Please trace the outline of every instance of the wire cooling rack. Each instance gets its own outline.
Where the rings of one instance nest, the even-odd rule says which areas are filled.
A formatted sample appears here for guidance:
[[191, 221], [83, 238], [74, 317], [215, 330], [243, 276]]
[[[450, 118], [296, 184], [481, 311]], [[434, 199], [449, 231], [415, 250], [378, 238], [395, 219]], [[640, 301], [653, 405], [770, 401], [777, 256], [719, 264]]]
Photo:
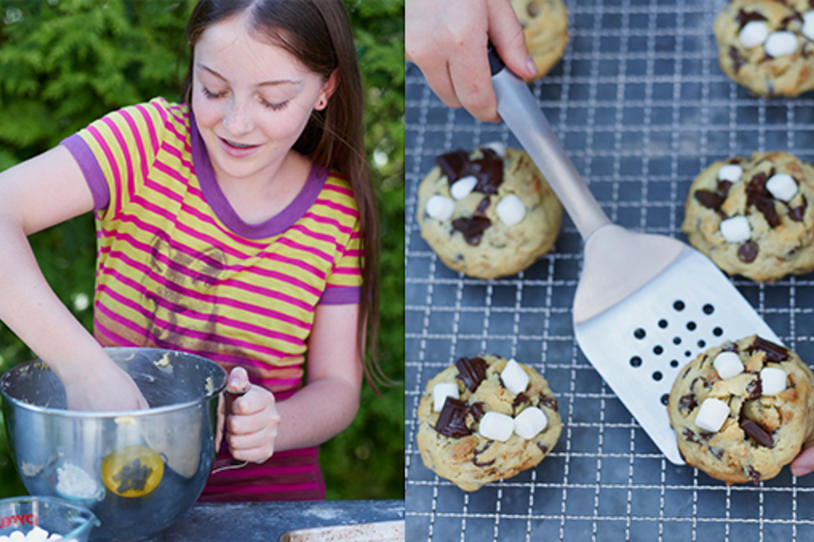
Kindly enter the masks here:
[[[415, 219], [418, 183], [432, 167], [435, 155], [458, 148], [469, 149], [495, 140], [518, 145], [504, 125], [475, 122], [465, 111], [446, 108], [428, 88], [418, 68], [408, 64], [406, 83], [407, 212], [405, 236], [406, 408], [405, 453], [407, 540], [464, 541], [510, 540], [761, 541], [814, 540], [814, 474], [797, 480], [786, 467], [777, 478], [755, 485], [726, 485], [692, 468], [668, 463], [581, 353], [575, 341], [571, 321], [571, 305], [582, 262], [582, 243], [572, 222], [566, 218], [554, 249], [523, 273], [497, 280], [475, 280], [447, 269], [422, 239]], [[808, 162], [814, 161], [814, 100], [811, 93], [797, 99], [756, 99], [726, 77], [719, 68], [711, 23], [725, 2], [698, 0], [568, 0], [570, 41], [562, 60], [544, 80], [531, 85], [541, 107], [576, 166], [611, 219], [628, 228], [687, 239], [680, 231], [684, 203], [691, 180], [712, 161], [759, 150], [787, 150]], [[492, 352], [530, 364], [543, 374], [558, 398], [565, 428], [551, 455], [535, 468], [467, 495], [423, 466], [416, 444], [416, 408], [428, 380], [458, 357]], [[733, 281], [783, 341], [811, 363], [814, 359], [814, 275], [810, 274], [762, 285], [737, 276]]]

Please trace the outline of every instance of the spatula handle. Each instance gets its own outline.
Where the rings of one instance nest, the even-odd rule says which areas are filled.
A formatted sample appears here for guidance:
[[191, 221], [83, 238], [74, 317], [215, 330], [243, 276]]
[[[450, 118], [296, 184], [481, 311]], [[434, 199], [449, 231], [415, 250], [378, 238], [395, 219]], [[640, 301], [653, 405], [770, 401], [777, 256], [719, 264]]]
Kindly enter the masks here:
[[567, 155], [542, 112], [537, 101], [524, 81], [507, 69], [490, 43], [489, 50], [489, 61], [492, 74], [492, 80], [498, 103], [497, 109], [502, 119], [511, 130], [543, 174], [575, 224], [583, 239], [587, 239], [598, 228], [611, 223], [607, 216], [584, 182]]

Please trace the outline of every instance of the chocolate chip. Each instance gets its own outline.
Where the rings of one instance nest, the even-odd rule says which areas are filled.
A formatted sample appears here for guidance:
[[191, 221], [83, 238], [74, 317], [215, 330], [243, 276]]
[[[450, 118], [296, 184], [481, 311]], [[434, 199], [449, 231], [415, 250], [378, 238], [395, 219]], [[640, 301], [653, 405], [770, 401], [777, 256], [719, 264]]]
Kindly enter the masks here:
[[740, 421], [740, 426], [744, 431], [748, 435], [759, 444], [766, 447], [772, 448], [774, 444], [772, 436], [768, 433], [758, 424], [755, 421], [745, 418]]
[[447, 437], [458, 438], [466, 436], [473, 432], [466, 426], [465, 419], [468, 410], [465, 402], [448, 396], [440, 413], [435, 428], [438, 433]]
[[757, 11], [747, 12], [741, 8], [736, 18], [740, 28], [744, 27], [748, 22], [755, 21], [761, 21], [766, 20], [766, 17], [761, 14]]
[[710, 440], [715, 434], [716, 433], [708, 432], [703, 432], [698, 435], [704, 440]]
[[435, 161], [447, 179], [450, 186], [463, 177], [471, 175], [478, 180], [473, 190], [489, 195], [497, 193], [498, 187], [503, 183], [503, 160], [494, 150], [483, 148], [481, 158], [471, 160], [468, 153], [462, 150], [457, 150], [437, 156]]
[[752, 479], [753, 483], [757, 486], [761, 477], [761, 473], [752, 466], [748, 465], [746, 469], [747, 475]]
[[475, 391], [480, 383], [485, 377], [487, 368], [487, 364], [482, 358], [478, 357], [469, 358], [461, 357], [456, 362], [456, 367], [458, 370], [457, 378], [461, 379], [464, 384], [471, 392]]
[[485, 197], [483, 197], [475, 209], [474, 214], [476, 216], [485, 216], [486, 209], [490, 206], [490, 200], [488, 196]]
[[452, 221], [452, 231], [456, 230], [461, 232], [465, 240], [469, 245], [476, 246], [480, 243], [484, 231], [492, 224], [488, 218], [480, 216], [474, 216], [472, 217], [460, 217]]
[[747, 202], [747, 206], [752, 205], [756, 207], [763, 215], [769, 225], [773, 228], [780, 225], [780, 219], [775, 208], [775, 201], [766, 188], [766, 183], [769, 178], [766, 173], [761, 172], [754, 175], [746, 186]]
[[759, 250], [759, 247], [757, 243], [753, 241], [748, 241], [740, 245], [737, 252], [738, 256], [740, 260], [746, 263], [750, 263], [755, 260]]
[[482, 448], [478, 449], [476, 448], [473, 453], [473, 458], [472, 460], [474, 465], [480, 467], [484, 467], [489, 466], [495, 463], [495, 459], [485, 462], [479, 462], [477, 458], [481, 454], [485, 452], [491, 445], [493, 441], [487, 441]]
[[744, 60], [739, 53], [736, 47], [730, 46], [728, 53], [731, 59], [732, 59], [734, 72], [737, 73], [744, 63]]
[[717, 180], [716, 186], [717, 192], [726, 197], [733, 183], [728, 180]]
[[549, 450], [548, 447], [538, 442], [536, 443], [538, 447], [542, 452], [543, 454], [547, 454]]
[[682, 434], [686, 440], [690, 442], [697, 443], [699, 442], [696, 435], [693, 431], [688, 428], [685, 428]]
[[679, 410], [688, 410], [690, 411], [696, 407], [697, 403], [696, 398], [694, 394], [687, 394], [679, 398]]
[[715, 448], [709, 447], [710, 451], [718, 460], [722, 459], [724, 452], [724, 450], [720, 448]]
[[512, 403], [512, 408], [514, 409], [519, 406], [530, 401], [528, 397], [522, 392], [521, 392], [517, 394]]
[[781, 362], [789, 359], [789, 355], [788, 350], [781, 346], [757, 336], [749, 349], [750, 352], [757, 350], [764, 351], [766, 354], [767, 361], [774, 362]]
[[792, 13], [794, 14], [788, 16], [784, 18], [780, 21], [780, 29], [787, 27], [792, 21], [796, 20], [803, 24], [803, 19], [801, 14], [797, 12]]
[[529, 1], [526, 6], [526, 10], [528, 15], [533, 18], [538, 16], [540, 15], [540, 11], [539, 6], [535, 3], [537, 2]]
[[793, 208], [786, 204], [788, 208], [788, 214], [791, 219], [798, 222], [802, 222], [804, 218], [804, 214], [807, 206], [807, 201], [805, 197], [806, 196], [802, 196], [803, 202], [799, 207]]
[[746, 399], [749, 400], [759, 399], [762, 395], [762, 385], [761, 380], [758, 378], [753, 380], [748, 383], [745, 390], [747, 394]]
[[558, 412], [558, 403], [554, 397], [539, 395], [539, 403], [556, 412]]
[[457, 150], [451, 152], [436, 156], [435, 161], [440, 168], [442, 173], [446, 176], [450, 185], [462, 177], [469, 161], [468, 153], [462, 150]]
[[694, 391], [696, 383], [700, 380], [702, 383], [702, 387], [706, 388], [710, 386], [709, 382], [703, 377], [698, 377], [694, 378], [690, 385], [690, 389]]
[[484, 414], [484, 402], [479, 401], [472, 404], [468, 406], [468, 412], [472, 417], [475, 422], [478, 422]]
[[694, 194], [695, 199], [705, 207], [717, 211], [719, 210], [725, 198], [717, 193], [701, 189], [703, 190], [697, 190]]

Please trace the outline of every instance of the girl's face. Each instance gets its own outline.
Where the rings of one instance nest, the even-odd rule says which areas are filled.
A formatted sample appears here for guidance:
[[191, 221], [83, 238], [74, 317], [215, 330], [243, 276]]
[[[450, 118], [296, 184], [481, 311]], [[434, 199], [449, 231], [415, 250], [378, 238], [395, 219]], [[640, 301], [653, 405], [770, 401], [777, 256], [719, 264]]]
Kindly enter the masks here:
[[245, 17], [236, 16], [212, 25], [203, 32], [195, 46], [192, 104], [198, 129], [201, 134], [217, 177], [221, 181], [257, 178], [275, 172], [303, 130], [313, 109], [324, 109], [335, 87], [335, 75], [326, 81], [319, 75], [310, 71], [295, 57], [280, 47], [256, 39]]

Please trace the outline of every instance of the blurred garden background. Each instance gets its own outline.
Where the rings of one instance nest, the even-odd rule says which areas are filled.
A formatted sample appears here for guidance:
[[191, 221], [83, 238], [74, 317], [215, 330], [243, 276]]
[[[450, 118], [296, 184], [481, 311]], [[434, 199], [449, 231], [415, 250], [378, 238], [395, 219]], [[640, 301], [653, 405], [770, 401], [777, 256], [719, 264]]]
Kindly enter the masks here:
[[[175, 102], [188, 60], [183, 30], [195, 0], [0, 0], [0, 171], [55, 146], [60, 140], [111, 110], [159, 96]], [[373, 178], [378, 183], [382, 233], [381, 280], [380, 364], [388, 376], [400, 383], [382, 389], [379, 397], [365, 384], [361, 408], [351, 428], [322, 446], [321, 459], [330, 499], [403, 498], [403, 281], [404, 165], [403, 96], [403, 0], [344, 0], [353, 26], [366, 92], [366, 145]], [[83, 323], [91, 330], [95, 250], [92, 215], [88, 214], [30, 237], [42, 270], [59, 296]], [[0, 322], [0, 372], [34, 355]], [[0, 497], [26, 493], [11, 463], [4, 431], [0, 437]]]

